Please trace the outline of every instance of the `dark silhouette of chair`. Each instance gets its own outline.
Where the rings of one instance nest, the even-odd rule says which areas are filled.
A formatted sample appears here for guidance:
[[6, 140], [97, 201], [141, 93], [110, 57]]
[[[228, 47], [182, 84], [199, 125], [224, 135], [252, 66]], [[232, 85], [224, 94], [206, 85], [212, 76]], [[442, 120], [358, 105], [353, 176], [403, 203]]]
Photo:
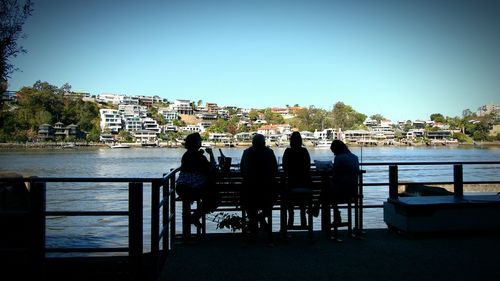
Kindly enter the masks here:
[[[328, 237], [332, 237], [335, 241], [341, 241], [338, 237], [338, 227], [347, 227], [348, 237], [358, 237], [360, 233], [358, 228], [354, 233], [353, 228], [353, 218], [356, 223], [356, 227], [359, 228], [359, 223], [360, 184], [362, 181], [363, 170], [360, 170], [357, 176], [357, 182], [356, 186], [347, 187], [348, 193], [332, 193], [327, 195], [323, 200], [323, 211], [325, 216], [323, 221], [326, 225], [326, 229]], [[341, 222], [340, 223], [341, 217], [340, 213], [335, 215], [335, 210], [340, 210], [341, 207], [347, 209], [347, 221]], [[337, 188], [347, 188], [344, 186], [337, 186]], [[332, 222], [332, 212], [334, 220]], [[333, 231], [333, 238], [332, 235], [332, 229]]]
[[[305, 187], [299, 187], [287, 190], [282, 193], [280, 214], [281, 220], [281, 229], [283, 237], [286, 239], [288, 235], [288, 230], [307, 230], [309, 240], [312, 241], [313, 237], [313, 215], [311, 211], [313, 207], [313, 193], [312, 189]], [[305, 218], [305, 210], [301, 209], [300, 218], [300, 225], [293, 224], [288, 226], [288, 208], [294, 208], [296, 207], [305, 207], [310, 211], [307, 214], [307, 221]]]
[[[330, 212], [334, 211], [334, 221], [328, 221], [329, 223], [328, 228], [327, 226], [328, 232], [328, 237], [332, 237], [332, 228], [333, 230], [333, 239], [340, 242], [341, 241], [338, 237], [338, 227], [347, 227], [348, 237], [353, 237], [352, 217], [353, 217], [352, 207], [357, 208], [357, 201], [355, 197], [351, 197], [349, 198], [344, 198], [335, 202], [329, 202], [330, 206], [328, 208]], [[347, 210], [347, 222], [337, 222], [341, 216], [336, 217], [334, 209], [342, 206], [343, 204]]]
[[[193, 201], [191, 200], [182, 200], [182, 205], [183, 239], [185, 241], [189, 241], [191, 238], [191, 220], [192, 214], [197, 210], [192, 208], [191, 203], [196, 201], [196, 205], [199, 206], [201, 202], [200, 198]], [[205, 236], [206, 232], [206, 216], [202, 214], [201, 219], [201, 226], [194, 225], [196, 229], [196, 234], [198, 238]]]

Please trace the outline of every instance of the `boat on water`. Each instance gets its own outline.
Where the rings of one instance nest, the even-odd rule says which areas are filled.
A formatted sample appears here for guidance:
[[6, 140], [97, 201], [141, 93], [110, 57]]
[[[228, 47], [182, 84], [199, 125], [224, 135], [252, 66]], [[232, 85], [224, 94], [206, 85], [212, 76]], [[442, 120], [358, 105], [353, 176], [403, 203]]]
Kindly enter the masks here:
[[61, 148], [66, 149], [71, 149], [76, 148], [75, 144], [65, 144], [61, 146]]
[[315, 145], [315, 147], [320, 148], [330, 148], [331, 144], [332, 144], [332, 140], [331, 140], [321, 139], [323, 140], [318, 140]]
[[130, 146], [129, 145], [121, 144], [116, 144], [108, 146], [113, 149], [124, 148], [130, 148]]

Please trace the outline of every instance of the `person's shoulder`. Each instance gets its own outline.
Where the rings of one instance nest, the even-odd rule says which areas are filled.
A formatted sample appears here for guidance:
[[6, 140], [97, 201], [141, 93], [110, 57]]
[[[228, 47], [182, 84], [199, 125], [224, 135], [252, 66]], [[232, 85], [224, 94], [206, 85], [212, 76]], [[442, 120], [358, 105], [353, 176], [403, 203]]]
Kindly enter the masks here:
[[267, 146], [265, 147], [265, 151], [266, 151], [270, 153], [273, 153], [274, 155], [274, 150], [271, 148]]

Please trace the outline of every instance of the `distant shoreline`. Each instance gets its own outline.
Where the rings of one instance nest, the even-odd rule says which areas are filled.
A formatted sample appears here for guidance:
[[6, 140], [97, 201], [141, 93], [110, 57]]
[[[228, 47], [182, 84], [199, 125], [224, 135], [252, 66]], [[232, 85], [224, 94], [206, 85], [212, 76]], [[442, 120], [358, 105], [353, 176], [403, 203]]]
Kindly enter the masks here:
[[[0, 143], [0, 149], [70, 149], [93, 148], [108, 148], [109, 144], [97, 143], [80, 143], [60, 142], [58, 143]], [[469, 144], [465, 143], [448, 145], [442, 147], [500, 147], [500, 141], [494, 141], [492, 142], [484, 142], [473, 144]], [[349, 143], [348, 147], [362, 147], [360, 146], [369, 147], [409, 147], [411, 146], [403, 144], [397, 145], [362, 145], [354, 143]], [[172, 145], [167, 142], [163, 142], [158, 146], [161, 148], [183, 148], [182, 144]], [[243, 142], [239, 143], [235, 143], [233, 147], [248, 147], [252, 144], [249, 142]], [[133, 148], [142, 147], [141, 143], [122, 143]], [[229, 146], [222, 144], [211, 144], [210, 147], [215, 147], [220, 148], [227, 147]], [[268, 147], [274, 148], [283, 147], [287, 147], [287, 145], [278, 146], [271, 142]], [[426, 143], [419, 143], [411, 145], [415, 147], [426, 147]], [[304, 145], [308, 148], [315, 148], [315, 146], [307, 143]], [[430, 147], [440, 147], [439, 145], [433, 145]]]

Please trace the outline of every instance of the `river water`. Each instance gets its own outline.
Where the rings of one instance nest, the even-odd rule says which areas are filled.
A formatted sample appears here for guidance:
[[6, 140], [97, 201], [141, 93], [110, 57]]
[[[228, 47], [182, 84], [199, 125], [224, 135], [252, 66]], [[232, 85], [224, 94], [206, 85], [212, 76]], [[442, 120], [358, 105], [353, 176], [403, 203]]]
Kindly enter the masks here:
[[[15, 171], [26, 176], [59, 177], [161, 177], [163, 173], [179, 166], [181, 157], [185, 150], [180, 148], [140, 148], [120, 149], [98, 148], [80, 148], [76, 149], [58, 149], [0, 150], [0, 171]], [[126, 217], [47, 217], [47, 247], [71, 246], [76, 247], [122, 247], [127, 245], [128, 222]], [[127, 184], [93, 183], [78, 183], [70, 184], [48, 183], [47, 188], [47, 211], [76, 211], [80, 210], [119, 211], [127, 210]], [[356, 154], [363, 163], [380, 162], [500, 161], [500, 148], [460, 147], [353, 147], [352, 152]], [[453, 181], [453, 170], [450, 165], [442, 166], [400, 166], [399, 171], [399, 181]], [[464, 181], [487, 180], [499, 180], [500, 165], [486, 167], [482, 165], [466, 165], [464, 169]], [[388, 186], [370, 186], [364, 188], [364, 204], [381, 204], [388, 196]], [[381, 182], [388, 182], [387, 166], [365, 166], [366, 173], [364, 177], [364, 183]], [[384, 228], [382, 209], [365, 209], [364, 228]], [[146, 185], [144, 197], [144, 240], [149, 241], [150, 219], [150, 186]], [[333, 155], [329, 149], [309, 148], [311, 160], [333, 160]], [[243, 148], [223, 148], [224, 155], [234, 158], [232, 163], [239, 163]], [[280, 163], [285, 148], [275, 148], [274, 151]], [[214, 224], [208, 222], [208, 232], [217, 231]], [[180, 230], [180, 209], [177, 210], [177, 229]], [[315, 219], [315, 229], [319, 229], [319, 219]], [[276, 222], [274, 227], [277, 232], [279, 226]], [[150, 248], [147, 242], [145, 248]], [[279, 221], [277, 216], [274, 221]]]

